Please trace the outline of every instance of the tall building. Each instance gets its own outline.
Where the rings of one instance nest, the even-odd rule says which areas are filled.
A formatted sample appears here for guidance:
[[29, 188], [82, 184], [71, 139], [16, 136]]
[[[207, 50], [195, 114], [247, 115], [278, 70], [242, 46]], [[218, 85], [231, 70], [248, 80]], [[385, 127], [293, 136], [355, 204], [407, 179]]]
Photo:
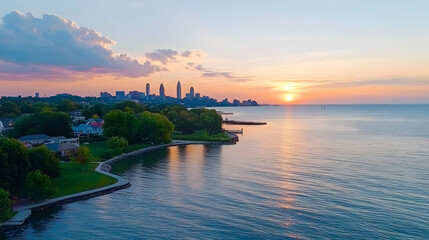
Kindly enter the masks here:
[[150, 85], [148, 82], [146, 85], [146, 93], [147, 99], [149, 97], [150, 93]]
[[190, 89], [190, 98], [193, 99], [195, 95], [194, 94], [194, 89], [192, 86]]
[[181, 85], [180, 81], [178, 81], [177, 86], [177, 99], [182, 99], [181, 94]]
[[39, 98], [39, 93], [35, 93], [35, 98]]
[[159, 95], [161, 99], [161, 100], [165, 100], [165, 92], [164, 85], [161, 83], [159, 90]]
[[116, 91], [116, 99], [119, 100], [124, 100], [125, 98], [125, 91]]

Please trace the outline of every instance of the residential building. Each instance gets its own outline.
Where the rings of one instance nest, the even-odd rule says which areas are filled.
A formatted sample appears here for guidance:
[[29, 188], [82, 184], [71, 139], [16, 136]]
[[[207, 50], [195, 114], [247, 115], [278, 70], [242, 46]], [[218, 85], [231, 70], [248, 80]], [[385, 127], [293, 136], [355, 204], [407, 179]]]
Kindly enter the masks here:
[[35, 134], [33, 135], [26, 135], [19, 138], [17, 140], [21, 141], [21, 142], [26, 144], [30, 144], [33, 146], [41, 145], [45, 143], [45, 142], [49, 142], [50, 137], [44, 134]]
[[124, 100], [125, 98], [125, 91], [116, 91], [116, 96], [115, 94], [116, 100]]

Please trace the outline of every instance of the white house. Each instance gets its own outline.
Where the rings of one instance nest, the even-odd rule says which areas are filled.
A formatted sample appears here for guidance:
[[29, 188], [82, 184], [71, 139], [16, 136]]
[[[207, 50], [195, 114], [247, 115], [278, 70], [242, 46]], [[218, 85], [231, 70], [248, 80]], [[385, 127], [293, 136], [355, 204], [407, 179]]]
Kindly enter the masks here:
[[72, 130], [73, 130], [75, 136], [82, 135], [88, 135], [86, 136], [92, 135], [101, 136], [103, 133], [103, 129], [100, 127], [96, 127], [86, 124], [81, 124], [78, 126], [72, 126]]

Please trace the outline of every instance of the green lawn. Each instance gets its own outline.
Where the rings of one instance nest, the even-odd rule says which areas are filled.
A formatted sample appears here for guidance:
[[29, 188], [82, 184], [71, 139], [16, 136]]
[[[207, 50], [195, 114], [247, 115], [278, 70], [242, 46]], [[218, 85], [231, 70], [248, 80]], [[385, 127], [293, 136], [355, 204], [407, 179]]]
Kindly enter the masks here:
[[172, 139], [177, 140], [182, 140], [201, 141], [207, 141], [224, 142], [228, 142], [231, 140], [226, 134], [222, 133], [217, 134], [213, 135], [208, 135], [206, 131], [204, 130], [198, 130], [191, 134], [187, 134], [177, 133], [176, 132], [172, 133]]
[[106, 141], [97, 141], [99, 142], [94, 142], [87, 144], [82, 144], [82, 146], [84, 146], [88, 147], [90, 152], [94, 157], [93, 161], [98, 162], [103, 161], [102, 155], [106, 148]]
[[53, 198], [75, 193], [109, 185], [118, 181], [116, 179], [94, 171], [98, 164], [92, 163], [85, 166], [85, 171], [82, 171], [82, 165], [74, 163], [65, 163], [61, 162], [61, 176], [52, 180], [56, 187], [58, 187], [58, 191], [50, 198]]

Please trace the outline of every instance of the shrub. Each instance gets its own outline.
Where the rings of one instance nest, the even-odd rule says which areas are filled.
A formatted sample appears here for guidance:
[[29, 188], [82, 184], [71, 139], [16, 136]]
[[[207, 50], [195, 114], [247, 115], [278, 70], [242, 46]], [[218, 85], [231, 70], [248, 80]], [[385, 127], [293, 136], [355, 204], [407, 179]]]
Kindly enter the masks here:
[[114, 155], [113, 150], [111, 149], [106, 149], [101, 155], [102, 158], [105, 159], [109, 159], [113, 157]]
[[12, 207], [12, 202], [9, 198], [9, 193], [3, 189], [0, 188], [0, 223], [8, 220], [13, 216], [13, 212], [11, 211]]
[[113, 155], [117, 155], [121, 154], [128, 145], [128, 144], [127, 140], [122, 137], [117, 137], [112, 137], [111, 138], [107, 140], [106, 144], [108, 148], [112, 150], [113, 154]]
[[54, 187], [52, 182], [48, 175], [44, 174], [39, 170], [34, 170], [36, 171], [29, 172], [27, 176], [24, 188], [24, 195], [32, 199], [38, 200], [47, 198], [53, 194], [58, 190]]

